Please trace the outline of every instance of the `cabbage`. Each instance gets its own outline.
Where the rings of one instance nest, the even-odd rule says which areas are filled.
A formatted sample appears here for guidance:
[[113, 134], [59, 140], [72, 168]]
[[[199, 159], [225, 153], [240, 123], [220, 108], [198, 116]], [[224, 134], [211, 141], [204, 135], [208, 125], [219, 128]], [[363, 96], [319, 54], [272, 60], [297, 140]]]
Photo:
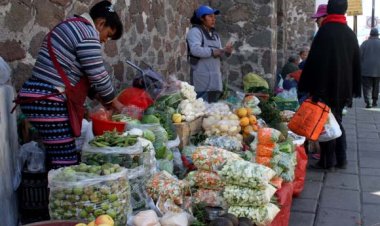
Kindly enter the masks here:
[[145, 124], [160, 123], [160, 121], [156, 116], [152, 115], [144, 115], [141, 121], [144, 125]]

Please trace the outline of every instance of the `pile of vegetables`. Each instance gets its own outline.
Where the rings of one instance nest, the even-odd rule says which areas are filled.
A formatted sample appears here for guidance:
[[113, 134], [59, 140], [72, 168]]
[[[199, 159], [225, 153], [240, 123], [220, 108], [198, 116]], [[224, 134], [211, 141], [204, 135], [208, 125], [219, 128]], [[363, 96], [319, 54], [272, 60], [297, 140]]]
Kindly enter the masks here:
[[218, 147], [229, 151], [238, 153], [242, 151], [243, 147], [241, 140], [239, 140], [235, 137], [225, 136], [211, 136], [206, 139], [203, 144], [205, 145]]
[[205, 105], [205, 104], [202, 98], [199, 98], [195, 100], [186, 99], [181, 101], [181, 102], [178, 107], [179, 112], [182, 114], [182, 120], [188, 122], [190, 122], [201, 116], [203, 116], [206, 108]]
[[213, 115], [203, 119], [203, 121], [202, 126], [205, 131], [205, 134], [208, 136], [216, 135], [219, 136], [228, 136], [235, 137], [239, 140], [242, 140], [242, 136], [240, 133], [240, 129], [241, 129], [239, 120], [238, 116], [232, 113], [225, 115], [218, 115], [220, 114]]
[[229, 207], [228, 212], [238, 217], [249, 217], [256, 225], [266, 225], [271, 222], [279, 211], [278, 207], [270, 202], [276, 190], [270, 183], [270, 181], [276, 173], [271, 169], [262, 165], [257, 164], [242, 160], [238, 160], [236, 161], [230, 161], [225, 164], [219, 174], [225, 181], [226, 185], [223, 196]]
[[51, 219], [77, 220], [81, 220], [90, 222], [100, 215], [107, 214], [112, 217], [117, 225], [125, 225], [127, 221], [127, 214], [131, 211], [130, 204], [130, 192], [127, 177], [127, 169], [113, 164], [108, 163], [100, 166], [91, 166], [81, 163], [80, 165], [61, 168], [56, 170], [51, 170], [48, 175], [50, 192], [49, 197], [49, 211]]
[[114, 130], [115, 131], [107, 131], [102, 135], [97, 136], [89, 142], [89, 144], [95, 147], [126, 147], [131, 146], [137, 143], [137, 136], [131, 135], [125, 135], [121, 134]]

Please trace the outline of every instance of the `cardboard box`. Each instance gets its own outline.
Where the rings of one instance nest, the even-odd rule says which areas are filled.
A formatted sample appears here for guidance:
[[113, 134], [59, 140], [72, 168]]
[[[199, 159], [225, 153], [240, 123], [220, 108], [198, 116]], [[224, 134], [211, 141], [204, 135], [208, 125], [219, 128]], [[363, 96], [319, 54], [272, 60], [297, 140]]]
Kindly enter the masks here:
[[179, 148], [182, 150], [183, 147], [189, 144], [190, 138], [192, 136], [202, 131], [202, 127], [203, 117], [200, 117], [190, 122], [188, 122], [174, 123], [174, 124], [176, 128], [177, 135], [178, 135], [180, 140], [180, 144]]

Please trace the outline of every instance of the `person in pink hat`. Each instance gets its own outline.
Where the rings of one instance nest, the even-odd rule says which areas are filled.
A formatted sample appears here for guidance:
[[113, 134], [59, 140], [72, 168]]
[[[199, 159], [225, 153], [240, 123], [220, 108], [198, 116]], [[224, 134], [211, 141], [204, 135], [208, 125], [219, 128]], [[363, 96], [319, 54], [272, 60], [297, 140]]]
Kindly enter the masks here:
[[327, 4], [320, 4], [318, 7], [317, 11], [311, 18], [315, 19], [317, 24], [318, 28], [320, 28], [322, 24], [322, 21], [326, 18], [327, 14]]

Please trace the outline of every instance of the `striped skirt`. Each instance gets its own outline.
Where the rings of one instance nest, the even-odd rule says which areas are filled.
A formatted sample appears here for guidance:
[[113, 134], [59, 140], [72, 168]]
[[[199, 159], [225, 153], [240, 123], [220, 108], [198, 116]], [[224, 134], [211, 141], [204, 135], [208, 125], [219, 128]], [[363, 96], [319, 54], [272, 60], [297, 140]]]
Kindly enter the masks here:
[[[41, 138], [45, 148], [46, 154], [46, 164], [48, 169], [54, 169], [66, 166], [77, 164], [80, 156], [75, 144], [75, 139], [72, 134], [71, 127], [69, 121], [67, 108], [65, 98], [61, 93], [59, 95], [36, 101], [29, 103], [20, 104], [21, 110], [26, 116], [31, 124], [37, 129], [38, 133]], [[32, 78], [25, 82], [19, 93], [19, 98], [22, 99], [37, 97], [59, 92], [54, 86], [36, 78]]]

